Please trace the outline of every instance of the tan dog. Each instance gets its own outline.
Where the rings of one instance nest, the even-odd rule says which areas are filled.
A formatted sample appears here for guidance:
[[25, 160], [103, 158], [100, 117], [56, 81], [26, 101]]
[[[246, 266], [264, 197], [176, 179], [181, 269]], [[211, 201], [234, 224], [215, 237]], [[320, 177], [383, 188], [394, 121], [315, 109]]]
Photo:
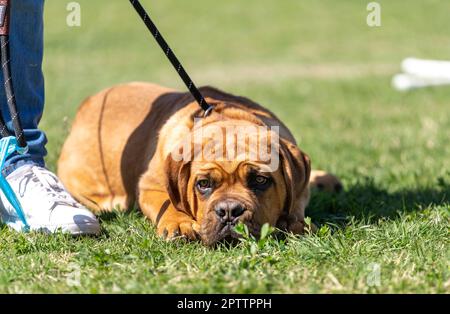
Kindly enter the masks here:
[[[140, 209], [157, 227], [158, 234], [170, 238], [182, 236], [192, 239], [199, 239], [209, 245], [223, 239], [237, 237], [232, 227], [239, 222], [245, 223], [253, 234], [258, 235], [261, 225], [267, 222], [289, 232], [302, 233], [304, 228], [304, 211], [309, 200], [310, 160], [296, 145], [294, 137], [279, 119], [268, 110], [246, 98], [234, 96], [210, 87], [204, 87], [200, 89], [206, 100], [216, 108], [207, 118], [198, 119], [203, 114], [190, 95], [149, 83], [130, 83], [105, 90], [87, 99], [80, 108], [74, 121], [71, 132], [62, 150], [58, 165], [58, 174], [71, 193], [81, 202], [95, 211], [108, 211], [114, 208], [127, 209], [137, 202]], [[318, 181], [325, 190], [340, 189], [340, 182], [333, 176], [312, 171], [313, 185]], [[276, 152], [268, 159], [257, 158], [251, 159], [248, 154], [255, 151], [257, 147]], [[223, 150], [228, 151], [231, 147], [236, 154], [229, 158], [208, 158]], [[224, 131], [235, 141], [221, 141], [222, 135], [211, 134]], [[250, 129], [241, 141], [235, 140], [243, 133], [230, 130]], [[257, 138], [258, 146], [248, 144]], [[205, 158], [205, 146], [211, 154]], [[200, 135], [200, 141], [192, 140]], [[261, 128], [268, 130], [262, 135]], [[277, 126], [279, 130], [269, 129]]]

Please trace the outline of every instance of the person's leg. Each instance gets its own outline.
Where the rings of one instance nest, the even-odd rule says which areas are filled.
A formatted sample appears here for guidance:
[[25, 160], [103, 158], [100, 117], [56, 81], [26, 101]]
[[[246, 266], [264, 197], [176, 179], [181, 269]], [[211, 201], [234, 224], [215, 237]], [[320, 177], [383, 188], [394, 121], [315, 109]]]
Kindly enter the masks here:
[[[44, 79], [42, 71], [43, 49], [43, 12], [44, 0], [16, 0], [11, 2], [10, 46], [12, 77], [20, 120], [21, 119], [29, 149], [28, 153], [21, 155], [14, 154], [5, 162], [4, 174], [7, 175], [19, 167], [24, 163], [33, 163], [40, 166], [44, 166], [44, 158], [46, 154], [45, 145], [47, 141], [44, 132], [38, 129], [38, 124], [42, 116], [44, 105]], [[0, 74], [0, 106], [2, 115], [9, 128], [13, 134], [13, 129], [3, 86], [3, 76]]]
[[[44, 167], [44, 158], [46, 154], [45, 145], [47, 141], [44, 133], [38, 129], [38, 124], [42, 116], [44, 107], [44, 80], [42, 71], [43, 47], [43, 10], [44, 0], [13, 0], [11, 8], [10, 41], [11, 69], [18, 111], [24, 130], [29, 149], [28, 153], [21, 155], [14, 155], [7, 160], [3, 173], [18, 199], [25, 214], [27, 223], [31, 230], [38, 230], [48, 232], [54, 232], [59, 230], [73, 234], [97, 234], [100, 230], [99, 224], [94, 215], [73, 199], [56, 176]], [[25, 230], [26, 226], [19, 217], [15, 209], [7, 200], [4, 194], [0, 192], [0, 220], [16, 230]], [[1, 76], [0, 85], [0, 107], [3, 118], [10, 130], [12, 130], [12, 124], [3, 87], [3, 79]]]

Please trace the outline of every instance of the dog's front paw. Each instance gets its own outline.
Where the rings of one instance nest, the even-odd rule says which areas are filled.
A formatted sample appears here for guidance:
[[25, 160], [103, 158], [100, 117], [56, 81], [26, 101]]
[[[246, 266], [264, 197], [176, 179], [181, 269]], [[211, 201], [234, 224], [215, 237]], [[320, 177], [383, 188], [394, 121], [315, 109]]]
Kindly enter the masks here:
[[339, 179], [335, 176], [331, 174], [324, 171], [316, 170], [312, 170], [310, 178], [310, 186], [312, 189], [316, 189], [320, 191], [323, 191], [331, 193], [337, 193], [343, 190], [343, 186]]
[[161, 222], [157, 229], [158, 234], [162, 237], [167, 240], [181, 239], [183, 238], [191, 240], [195, 240], [199, 239], [198, 231], [200, 228], [198, 224], [193, 220], [184, 219], [179, 221], [175, 220], [168, 220], [164, 222]]

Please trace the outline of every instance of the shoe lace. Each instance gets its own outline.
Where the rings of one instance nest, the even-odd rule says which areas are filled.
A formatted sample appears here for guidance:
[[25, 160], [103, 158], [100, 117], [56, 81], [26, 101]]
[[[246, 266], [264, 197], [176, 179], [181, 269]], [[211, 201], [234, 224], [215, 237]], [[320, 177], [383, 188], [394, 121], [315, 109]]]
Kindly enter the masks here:
[[46, 169], [42, 170], [37, 167], [33, 167], [32, 169], [23, 176], [19, 182], [19, 193], [20, 197], [24, 197], [24, 196], [31, 187], [33, 190], [37, 190], [41, 193], [45, 193], [47, 200], [52, 203], [50, 210], [52, 210], [59, 205], [66, 205], [71, 206], [78, 207], [79, 205], [65, 189], [62, 185], [57, 177], [52, 173]]

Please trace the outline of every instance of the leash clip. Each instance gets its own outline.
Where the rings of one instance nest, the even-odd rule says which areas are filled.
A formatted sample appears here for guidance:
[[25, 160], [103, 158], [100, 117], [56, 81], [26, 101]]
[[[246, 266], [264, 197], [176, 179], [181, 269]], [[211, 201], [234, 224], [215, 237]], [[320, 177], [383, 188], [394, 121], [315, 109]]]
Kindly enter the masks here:
[[214, 108], [213, 106], [209, 105], [209, 106], [204, 112], [204, 113], [203, 117], [205, 118], [211, 113]]
[[4, 194], [8, 201], [13, 207], [24, 226], [24, 230], [27, 231], [29, 230], [29, 226], [25, 217], [22, 207], [10, 185], [4, 176], [3, 173], [4, 164], [8, 156], [16, 152], [20, 154], [25, 154], [28, 150], [28, 146], [23, 148], [18, 145], [17, 139], [13, 136], [8, 136], [10, 137], [5, 137], [0, 140], [0, 189]]

